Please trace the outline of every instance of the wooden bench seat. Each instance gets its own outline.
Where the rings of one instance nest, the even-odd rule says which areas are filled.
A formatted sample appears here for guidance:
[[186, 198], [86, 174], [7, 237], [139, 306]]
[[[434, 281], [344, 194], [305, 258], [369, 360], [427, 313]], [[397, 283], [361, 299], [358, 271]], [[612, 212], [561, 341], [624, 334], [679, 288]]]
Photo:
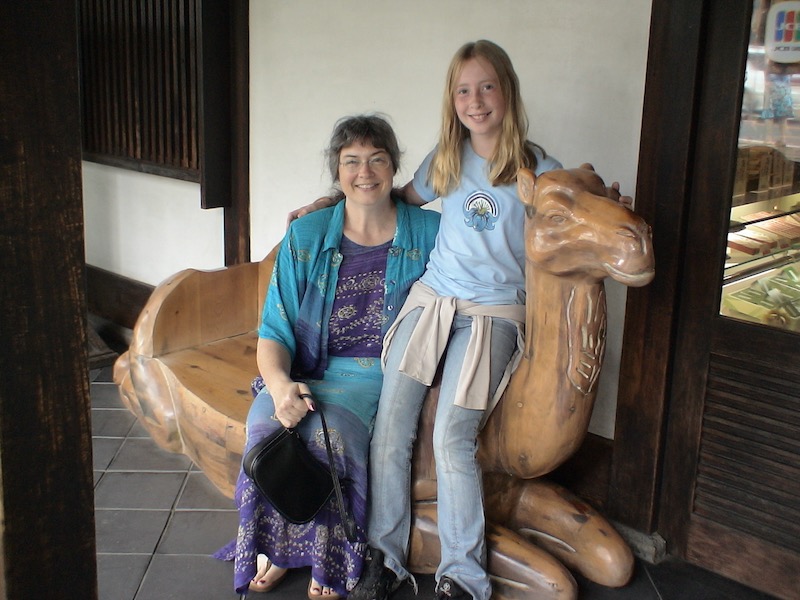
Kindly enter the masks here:
[[184, 270], [157, 286], [136, 323], [130, 348], [115, 362], [114, 377], [124, 403], [162, 448], [189, 456], [220, 491], [232, 498], [245, 440], [244, 425], [252, 399], [250, 383], [258, 373], [256, 361], [257, 325], [277, 249], [261, 262], [238, 265], [215, 271]]

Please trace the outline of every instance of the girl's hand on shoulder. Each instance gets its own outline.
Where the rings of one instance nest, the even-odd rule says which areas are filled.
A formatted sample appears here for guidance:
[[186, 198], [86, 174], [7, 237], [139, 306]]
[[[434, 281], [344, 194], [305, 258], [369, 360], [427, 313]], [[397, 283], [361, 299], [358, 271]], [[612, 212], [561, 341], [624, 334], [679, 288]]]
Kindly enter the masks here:
[[282, 386], [277, 390], [270, 390], [275, 406], [275, 411], [274, 416], [284, 427], [291, 428], [296, 427], [303, 418], [305, 417], [309, 410], [314, 410], [313, 398], [307, 385], [301, 382], [291, 382], [286, 386]]
[[[629, 196], [625, 196], [621, 195], [619, 182], [614, 181], [611, 185], [606, 187], [606, 196], [611, 199], [621, 204], [631, 210], [633, 203], [633, 198]], [[591, 163], [584, 163], [578, 168], [590, 170], [594, 172], [596, 171]]]
[[327, 208], [336, 204], [344, 198], [343, 194], [335, 197], [328, 196], [320, 197], [313, 202], [298, 209], [293, 210], [288, 214], [286, 224], [287, 228], [294, 220], [323, 208]]
[[607, 196], [611, 199], [616, 201], [624, 206], [629, 209], [632, 209], [633, 202], [633, 198], [629, 196], [625, 196], [621, 195], [619, 182], [613, 182], [611, 186], [606, 188]]
[[291, 211], [288, 215], [286, 224], [287, 228], [291, 223], [293, 221], [312, 212], [324, 207], [323, 202], [328, 202], [332, 199], [328, 197], [322, 197], [309, 204], [297, 209]]

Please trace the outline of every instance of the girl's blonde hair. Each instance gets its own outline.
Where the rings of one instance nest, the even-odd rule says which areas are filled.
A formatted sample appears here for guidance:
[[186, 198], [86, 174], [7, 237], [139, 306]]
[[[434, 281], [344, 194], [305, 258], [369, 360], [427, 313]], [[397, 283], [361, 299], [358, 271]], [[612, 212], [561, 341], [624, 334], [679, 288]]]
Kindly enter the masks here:
[[454, 97], [462, 67], [470, 59], [481, 58], [489, 63], [495, 71], [506, 106], [506, 111], [502, 122], [500, 139], [489, 159], [489, 179], [493, 186], [514, 183], [518, 170], [522, 167], [535, 168], [537, 161], [532, 143], [527, 140], [528, 120], [521, 97], [519, 81], [507, 53], [495, 43], [484, 40], [464, 44], [456, 53], [449, 66], [444, 93], [441, 131], [437, 150], [429, 169], [428, 178], [438, 196], [442, 196], [453, 190], [459, 183], [461, 172], [461, 155], [464, 142], [469, 136], [469, 131], [459, 120], [455, 110]]

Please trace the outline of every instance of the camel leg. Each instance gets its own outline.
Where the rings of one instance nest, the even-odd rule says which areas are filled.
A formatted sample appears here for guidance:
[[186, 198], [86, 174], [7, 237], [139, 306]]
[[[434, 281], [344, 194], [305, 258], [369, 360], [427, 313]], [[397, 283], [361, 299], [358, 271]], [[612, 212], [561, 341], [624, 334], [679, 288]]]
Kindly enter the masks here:
[[494, 499], [494, 505], [499, 509], [493, 518], [533, 542], [588, 579], [602, 585], [610, 587], [621, 587], [629, 581], [633, 573], [634, 561], [631, 550], [613, 526], [590, 506], [564, 488], [541, 479], [521, 480], [501, 476], [487, 478], [487, 511], [491, 505], [489, 498]]
[[[518, 600], [534, 598], [538, 600], [574, 600], [577, 596], [577, 585], [571, 574], [557, 559], [511, 530], [489, 523], [487, 532], [488, 568], [493, 590], [492, 600]], [[435, 572], [440, 559], [440, 548], [436, 518], [436, 503], [430, 502], [415, 504], [408, 567], [411, 572], [430, 574]]]

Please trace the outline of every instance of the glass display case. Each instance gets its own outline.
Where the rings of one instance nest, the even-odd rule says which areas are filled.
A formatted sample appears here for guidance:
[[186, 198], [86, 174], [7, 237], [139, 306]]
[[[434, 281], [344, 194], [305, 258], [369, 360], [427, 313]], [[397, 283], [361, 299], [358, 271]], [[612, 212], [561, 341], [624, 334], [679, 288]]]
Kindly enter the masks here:
[[782, 329], [800, 332], [800, 163], [800, 122], [795, 118], [796, 107], [800, 106], [800, 57], [796, 50], [800, 36], [800, 20], [795, 34], [794, 18], [800, 19], [800, 11], [785, 11], [784, 22], [791, 16], [793, 26], [781, 28], [774, 12], [779, 8], [799, 8], [800, 2], [770, 3], [755, 2], [743, 94], [736, 170], [732, 199], [719, 313], [724, 316], [763, 324]]
[[[739, 148], [739, 161], [744, 171], [754, 175], [755, 180], [767, 179], [770, 183], [746, 191], [738, 203], [735, 195], [730, 217], [720, 310], [723, 315], [800, 332], [800, 195], [795, 175], [800, 169], [779, 150], [760, 146]], [[743, 185], [743, 190], [752, 187], [749, 182]]]

